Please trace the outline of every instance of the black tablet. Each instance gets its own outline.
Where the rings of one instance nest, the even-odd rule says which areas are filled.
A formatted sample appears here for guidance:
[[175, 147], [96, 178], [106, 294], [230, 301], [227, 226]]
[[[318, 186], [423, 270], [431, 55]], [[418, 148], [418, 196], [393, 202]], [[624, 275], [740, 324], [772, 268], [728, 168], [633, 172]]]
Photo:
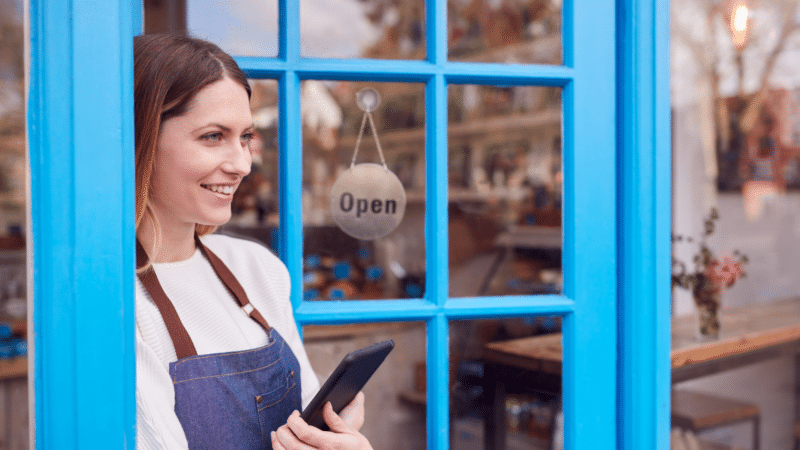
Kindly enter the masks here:
[[329, 430], [324, 420], [322, 412], [324, 406], [327, 402], [331, 402], [334, 411], [338, 413], [350, 403], [385, 359], [394, 346], [394, 340], [386, 340], [352, 352], [346, 355], [302, 413], [301, 417], [309, 424], [323, 430]]

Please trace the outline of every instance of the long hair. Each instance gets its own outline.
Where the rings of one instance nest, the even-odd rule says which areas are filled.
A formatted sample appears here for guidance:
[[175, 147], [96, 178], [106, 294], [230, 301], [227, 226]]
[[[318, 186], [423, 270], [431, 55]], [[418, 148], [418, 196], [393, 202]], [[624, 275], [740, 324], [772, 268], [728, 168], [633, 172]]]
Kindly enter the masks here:
[[[184, 114], [189, 104], [196, 94], [205, 87], [226, 77], [240, 84], [251, 97], [251, 90], [246, 77], [232, 57], [210, 42], [184, 36], [165, 34], [138, 35], [134, 39], [135, 146], [135, 180], [136, 184], [135, 225], [138, 230], [145, 215], [150, 214], [155, 226], [156, 248], [150, 250], [155, 253], [160, 243], [160, 231], [158, 223], [150, 208], [149, 199], [156, 148], [161, 125], [167, 119]], [[197, 235], [209, 234], [215, 230], [215, 226], [196, 224]]]

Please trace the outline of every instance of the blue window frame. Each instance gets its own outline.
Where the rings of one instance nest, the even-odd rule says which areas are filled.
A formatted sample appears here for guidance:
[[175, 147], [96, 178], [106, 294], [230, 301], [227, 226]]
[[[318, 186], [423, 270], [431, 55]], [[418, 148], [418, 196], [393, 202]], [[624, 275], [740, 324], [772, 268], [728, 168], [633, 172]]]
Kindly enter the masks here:
[[[249, 77], [277, 79], [279, 88], [280, 208], [280, 250], [293, 278], [293, 302], [299, 324], [419, 320], [427, 321], [428, 447], [448, 449], [448, 326], [449, 320], [558, 314], [563, 317], [564, 347], [563, 381], [566, 448], [668, 448], [669, 326], [667, 275], [669, 215], [668, 65], [667, 0], [563, 0], [564, 66], [483, 64], [447, 62], [446, 0], [426, 2], [427, 59], [420, 61], [326, 60], [300, 58], [299, 2], [279, 1], [279, 53], [277, 58], [237, 58]], [[132, 36], [141, 29], [141, 1], [105, 0], [30, 0], [29, 160], [31, 169], [31, 222], [34, 306], [32, 375], [36, 448], [135, 448], [135, 391], [133, 307], [133, 203]], [[352, 302], [302, 302], [301, 265], [302, 260], [300, 81], [307, 79], [424, 82], [426, 103], [426, 293], [423, 299]], [[447, 86], [459, 84], [559, 86], [563, 93], [564, 238], [563, 249], [564, 289], [561, 295], [452, 299], [448, 297], [447, 186]]]

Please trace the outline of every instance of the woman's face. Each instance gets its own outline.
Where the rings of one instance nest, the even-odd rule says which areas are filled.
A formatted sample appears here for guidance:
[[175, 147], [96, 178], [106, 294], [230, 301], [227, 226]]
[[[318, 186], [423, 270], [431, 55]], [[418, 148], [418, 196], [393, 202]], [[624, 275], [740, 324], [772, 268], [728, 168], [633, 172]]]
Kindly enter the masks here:
[[197, 92], [183, 115], [170, 118], [161, 124], [155, 155], [150, 204], [162, 228], [201, 225], [222, 225], [231, 218], [231, 200], [242, 178], [250, 172], [251, 156], [248, 144], [254, 133], [252, 120], [247, 93], [241, 85], [226, 77], [209, 85]]

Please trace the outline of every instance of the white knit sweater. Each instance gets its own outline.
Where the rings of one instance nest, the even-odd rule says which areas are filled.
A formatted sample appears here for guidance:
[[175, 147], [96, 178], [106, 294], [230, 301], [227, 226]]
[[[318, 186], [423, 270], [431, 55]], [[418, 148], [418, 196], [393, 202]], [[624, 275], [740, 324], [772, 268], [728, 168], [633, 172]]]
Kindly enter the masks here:
[[[239, 351], [260, 347], [267, 343], [266, 333], [257, 323], [245, 314], [217, 276], [209, 262], [198, 249], [188, 260], [171, 263], [157, 263], [153, 265], [161, 285], [177, 311], [199, 354]], [[175, 349], [159, 311], [137, 277], [135, 297], [136, 301], [137, 429], [137, 448], [141, 450], [167, 450], [188, 448], [184, 433], [174, 410], [174, 392], [168, 369], [169, 363], [177, 360]], [[298, 359], [301, 367], [301, 389], [303, 406], [307, 405], [319, 387], [319, 382], [311, 367], [294, 321], [292, 307], [289, 299], [290, 287], [288, 271], [282, 262], [266, 248], [256, 243], [220, 235], [210, 235], [202, 238], [203, 243], [225, 263], [243, 287], [253, 305], [284, 338]]]

